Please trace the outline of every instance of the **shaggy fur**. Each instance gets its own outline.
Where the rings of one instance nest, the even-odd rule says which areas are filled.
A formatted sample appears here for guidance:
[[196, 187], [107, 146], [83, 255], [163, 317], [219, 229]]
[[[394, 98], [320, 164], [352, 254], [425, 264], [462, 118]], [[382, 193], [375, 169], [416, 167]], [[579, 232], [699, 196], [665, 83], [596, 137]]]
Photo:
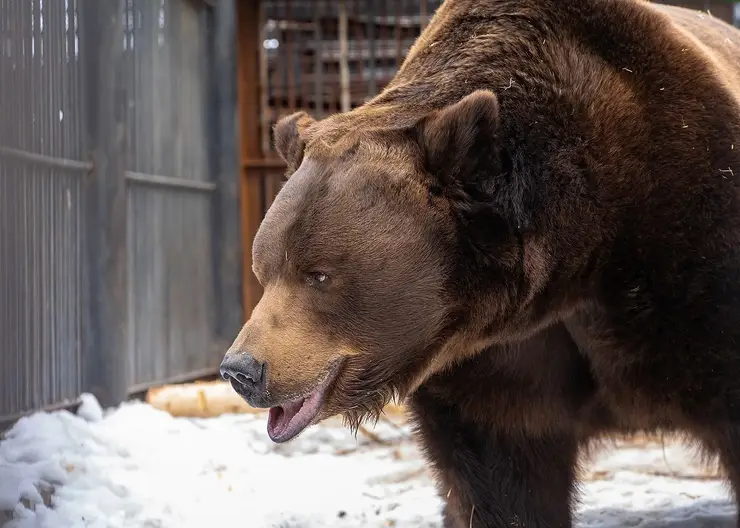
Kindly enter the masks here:
[[740, 32], [706, 14], [634, 0], [446, 0], [414, 46], [397, 75], [382, 93], [358, 109], [317, 121], [302, 112], [282, 120], [275, 128], [276, 147], [287, 163], [289, 178], [267, 214], [253, 246], [254, 270], [267, 294], [233, 345], [232, 353], [248, 352], [266, 366], [265, 405], [278, 405], [291, 395], [307, 393], [336, 364], [341, 369], [316, 420], [342, 413], [353, 426], [378, 413], [391, 397], [408, 397], [419, 437], [438, 476], [448, 528], [507, 526], [572, 527], [578, 456], [586, 445], [609, 434], [643, 432], [682, 432], [719, 459], [736, 494], [740, 491], [740, 110]]

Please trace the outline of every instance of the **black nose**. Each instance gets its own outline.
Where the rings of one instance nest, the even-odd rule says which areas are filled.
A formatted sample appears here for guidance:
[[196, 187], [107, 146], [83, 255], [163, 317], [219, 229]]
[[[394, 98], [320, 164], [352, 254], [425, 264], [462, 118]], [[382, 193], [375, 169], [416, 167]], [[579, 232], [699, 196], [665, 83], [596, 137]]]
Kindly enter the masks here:
[[263, 384], [264, 378], [264, 364], [256, 360], [249, 353], [228, 353], [223, 360], [220, 366], [220, 373], [223, 379], [239, 385], [244, 389], [251, 392], [258, 388]]

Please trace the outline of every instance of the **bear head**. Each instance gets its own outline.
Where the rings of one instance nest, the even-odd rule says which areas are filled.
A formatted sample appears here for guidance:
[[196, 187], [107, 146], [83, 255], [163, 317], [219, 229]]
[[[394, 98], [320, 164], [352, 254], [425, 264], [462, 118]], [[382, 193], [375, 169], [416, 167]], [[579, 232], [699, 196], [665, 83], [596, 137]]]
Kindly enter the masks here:
[[281, 119], [274, 128], [276, 149], [288, 166], [286, 181], [265, 216], [253, 244], [253, 270], [265, 291], [222, 363], [222, 374], [252, 406], [269, 409], [268, 434], [275, 443], [290, 440], [311, 424], [340, 413], [355, 429], [364, 419], [377, 416], [391, 399], [406, 396], [433, 374], [491, 344], [519, 338], [545, 323], [548, 307], [540, 300], [549, 273], [546, 241], [533, 234], [533, 204], [540, 198], [512, 175], [515, 163], [500, 142], [499, 101], [491, 91], [478, 90], [451, 104], [415, 117], [392, 117], [392, 110], [368, 107], [316, 121], [303, 111]]

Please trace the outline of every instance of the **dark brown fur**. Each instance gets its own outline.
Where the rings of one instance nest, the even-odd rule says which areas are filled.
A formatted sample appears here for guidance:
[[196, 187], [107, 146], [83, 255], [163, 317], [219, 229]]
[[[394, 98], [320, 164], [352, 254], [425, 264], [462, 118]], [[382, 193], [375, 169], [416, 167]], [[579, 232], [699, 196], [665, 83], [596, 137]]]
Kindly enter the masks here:
[[[311, 389], [333, 364], [342, 367], [319, 419], [341, 412], [353, 426], [378, 413], [393, 396], [408, 397], [420, 439], [439, 477], [447, 527], [516, 526], [571, 527], [578, 454], [593, 441], [610, 434], [655, 431], [684, 433], [720, 459], [736, 494], [740, 491], [740, 174], [740, 32], [704, 14], [632, 0], [447, 0], [414, 46], [396, 77], [380, 95], [356, 110], [316, 122], [303, 113], [282, 120], [275, 129], [277, 148], [288, 164], [289, 179], [266, 216], [253, 248], [255, 271], [267, 294], [233, 346], [233, 353], [248, 351], [267, 365], [267, 406]], [[316, 271], [331, 277], [325, 285], [311, 282]]]

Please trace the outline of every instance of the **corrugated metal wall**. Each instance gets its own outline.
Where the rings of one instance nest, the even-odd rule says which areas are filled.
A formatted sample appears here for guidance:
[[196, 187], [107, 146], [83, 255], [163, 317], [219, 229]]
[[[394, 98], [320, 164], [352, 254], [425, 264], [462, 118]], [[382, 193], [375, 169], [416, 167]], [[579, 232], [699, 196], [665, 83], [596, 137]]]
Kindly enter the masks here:
[[129, 233], [129, 317], [131, 328], [129, 374], [132, 386], [145, 385], [211, 368], [225, 352], [211, 349], [215, 333], [211, 225], [210, 219], [213, 193], [216, 187], [210, 172], [207, 135], [208, 73], [208, 10], [202, 3], [183, 0], [127, 0], [127, 26], [125, 36], [125, 58], [129, 82], [129, 136], [126, 162], [128, 186]]
[[46, 406], [76, 398], [82, 387], [83, 284], [85, 275], [85, 214], [84, 181], [92, 166], [85, 160], [83, 71], [79, 45], [77, 3], [73, 1], [1, 0], [0, 5], [0, 178], [0, 416], [17, 414], [28, 409]]
[[[225, 12], [218, 15], [202, 0], [0, 0], [0, 422], [29, 411], [73, 402], [83, 390], [99, 390], [108, 403], [115, 404], [127, 394], [150, 385], [215, 372], [226, 347], [243, 319], [239, 296], [228, 293], [234, 284], [218, 275], [241, 275], [238, 232], [214, 227], [238, 222], [237, 157], [234, 143], [236, 103], [233, 52], [226, 41], [234, 38], [233, 5], [224, 0]], [[215, 39], [216, 20], [231, 33]], [[225, 87], [211, 81], [218, 76]]]

